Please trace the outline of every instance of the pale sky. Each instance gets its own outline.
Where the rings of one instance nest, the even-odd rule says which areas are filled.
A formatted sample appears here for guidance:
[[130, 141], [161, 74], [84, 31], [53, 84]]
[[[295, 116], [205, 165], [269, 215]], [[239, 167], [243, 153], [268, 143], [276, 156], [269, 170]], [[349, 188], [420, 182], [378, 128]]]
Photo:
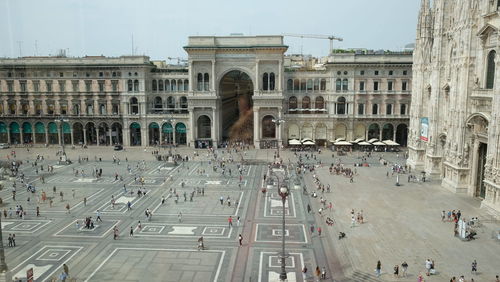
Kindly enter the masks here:
[[[102, 55], [109, 56], [127, 55], [132, 53], [132, 34], [134, 39], [134, 54], [147, 54], [153, 59], [167, 59], [167, 57], [188, 57], [182, 47], [186, 45], [188, 36], [193, 35], [215, 35], [224, 36], [233, 33], [242, 33], [246, 35], [278, 35], [286, 33], [332, 35], [344, 38], [343, 42], [334, 42], [334, 48], [361, 48], [399, 50], [407, 44], [414, 42], [420, 0], [258, 0], [241, 1], [237, 0], [182, 0], [178, 1], [154, 0], [0, 0], [0, 57], [18, 57], [20, 53], [24, 56], [56, 54], [59, 49], [67, 49], [69, 56]], [[285, 37], [285, 43], [289, 46], [288, 53], [300, 53], [321, 56], [327, 55], [329, 47], [329, 40]]]

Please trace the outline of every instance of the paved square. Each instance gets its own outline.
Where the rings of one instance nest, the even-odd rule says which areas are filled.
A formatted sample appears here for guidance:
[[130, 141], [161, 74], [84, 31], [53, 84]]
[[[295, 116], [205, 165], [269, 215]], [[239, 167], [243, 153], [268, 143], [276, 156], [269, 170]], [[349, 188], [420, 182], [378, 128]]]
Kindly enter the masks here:
[[[200, 252], [193, 250], [189, 250], [145, 248], [117, 248], [107, 257], [85, 281], [127, 281], [131, 280], [140, 281], [191, 281], [195, 282], [204, 281], [218, 281], [222, 271], [227, 271], [227, 269], [222, 270], [222, 266], [225, 256], [225, 251], [219, 251], [213, 250]], [[139, 265], [143, 265], [143, 267], [136, 267]]]

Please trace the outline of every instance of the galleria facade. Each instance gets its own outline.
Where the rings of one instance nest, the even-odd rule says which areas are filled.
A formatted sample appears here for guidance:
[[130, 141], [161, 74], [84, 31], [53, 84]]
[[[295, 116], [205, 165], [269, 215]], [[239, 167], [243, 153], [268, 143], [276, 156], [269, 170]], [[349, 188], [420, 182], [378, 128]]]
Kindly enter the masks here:
[[188, 55], [187, 66], [170, 66], [152, 61], [147, 56], [95, 57], [72, 58], [62, 57], [26, 57], [14, 59], [0, 59], [0, 143], [23, 144], [60, 144], [109, 146], [115, 144], [130, 146], [145, 146], [171, 144], [198, 147], [212, 146], [228, 140], [247, 142], [261, 148], [287, 144], [290, 139], [309, 139], [321, 146], [330, 144], [336, 140], [372, 139], [391, 140], [406, 146], [412, 81], [412, 52], [394, 52], [346, 51], [332, 55], [320, 62], [298, 56], [285, 56], [286, 47], [281, 36], [195, 36], [190, 38], [184, 48]]
[[481, 206], [500, 216], [500, 78], [498, 54], [500, 38], [500, 0], [457, 0], [453, 1], [439, 0], [432, 1], [422, 0], [419, 18], [413, 68], [413, 91], [409, 139], [409, 164], [441, 179], [443, 186], [453, 191], [482, 199]]

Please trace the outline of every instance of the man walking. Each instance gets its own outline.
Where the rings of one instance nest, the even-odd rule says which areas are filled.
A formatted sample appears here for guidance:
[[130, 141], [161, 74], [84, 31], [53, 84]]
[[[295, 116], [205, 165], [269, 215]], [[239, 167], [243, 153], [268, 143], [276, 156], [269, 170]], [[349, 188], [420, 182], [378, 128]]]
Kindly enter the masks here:
[[228, 221], [229, 228], [231, 228], [233, 226], [232, 221], [233, 221], [232, 216], [229, 216]]
[[239, 246], [242, 246], [242, 242], [243, 238], [241, 234], [239, 234], [238, 238], [239, 242]]

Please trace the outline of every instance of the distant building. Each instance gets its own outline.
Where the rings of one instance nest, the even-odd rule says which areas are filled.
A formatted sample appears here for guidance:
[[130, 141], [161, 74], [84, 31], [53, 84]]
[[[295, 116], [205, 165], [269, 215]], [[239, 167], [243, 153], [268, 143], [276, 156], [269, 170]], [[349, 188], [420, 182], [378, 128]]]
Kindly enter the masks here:
[[425, 171], [427, 175], [442, 179], [442, 185], [452, 191], [483, 199], [481, 206], [500, 214], [500, 94], [500, 84], [498, 67], [499, 6], [500, 0], [458, 0], [454, 1], [434, 0], [432, 7], [429, 0], [422, 0], [419, 16], [413, 68], [413, 92], [410, 119], [409, 148], [409, 163], [418, 172]]
[[[146, 56], [124, 56], [113, 58], [99, 56], [78, 58], [56, 57], [27, 57], [15, 59], [0, 59], [0, 142], [16, 144], [26, 143], [47, 144], [100, 145], [123, 144], [127, 146], [142, 146], [170, 144], [204, 147], [219, 144], [229, 139], [254, 144], [257, 148], [272, 147], [286, 143], [291, 139], [311, 139], [319, 145], [327, 145], [338, 139], [389, 139], [406, 146], [408, 119], [411, 96], [412, 59], [411, 52], [339, 51], [327, 58], [296, 55], [285, 56], [286, 49], [282, 36], [248, 36], [234, 35], [225, 37], [193, 36], [184, 48], [188, 54], [187, 65], [169, 65], [162, 61], [152, 61]], [[273, 121], [280, 118], [287, 121], [278, 127]]]

